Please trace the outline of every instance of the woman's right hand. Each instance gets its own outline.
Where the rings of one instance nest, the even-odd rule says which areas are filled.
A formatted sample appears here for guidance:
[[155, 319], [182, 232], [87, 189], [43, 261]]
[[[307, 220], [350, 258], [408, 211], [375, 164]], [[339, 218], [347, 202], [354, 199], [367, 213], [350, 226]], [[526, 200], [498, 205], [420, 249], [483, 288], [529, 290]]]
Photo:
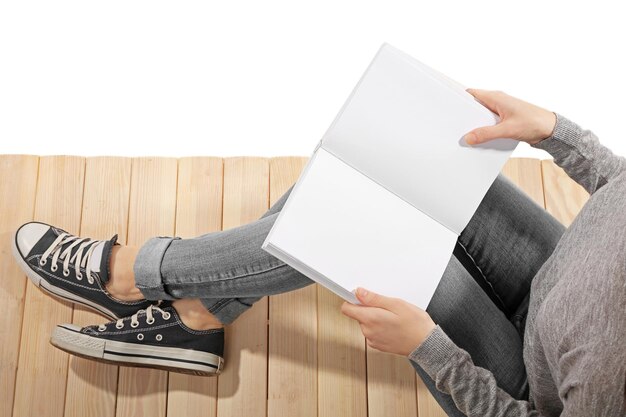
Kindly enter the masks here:
[[496, 138], [509, 138], [525, 142], [533, 145], [552, 135], [556, 122], [556, 113], [511, 96], [501, 91], [495, 90], [467, 89], [466, 91], [472, 95], [482, 104], [500, 117], [500, 121], [492, 126], [479, 127], [467, 133], [464, 137], [467, 143], [473, 145], [483, 143]]

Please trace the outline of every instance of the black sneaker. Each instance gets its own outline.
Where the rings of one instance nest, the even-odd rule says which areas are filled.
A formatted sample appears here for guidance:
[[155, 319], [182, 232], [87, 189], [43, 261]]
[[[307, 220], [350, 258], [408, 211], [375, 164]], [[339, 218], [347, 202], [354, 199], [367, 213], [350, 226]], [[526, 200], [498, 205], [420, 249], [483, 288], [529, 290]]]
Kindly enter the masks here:
[[194, 330], [184, 325], [170, 301], [164, 300], [158, 305], [152, 305], [135, 313], [131, 316], [104, 324], [82, 327], [71, 324], [56, 325], [50, 340], [51, 344], [71, 354], [98, 361], [117, 365], [154, 368], [183, 373], [205, 376], [212, 376], [220, 374], [224, 364], [223, 354], [224, 346], [224, 327], [200, 331]]
[[109, 261], [112, 247], [117, 244], [117, 233], [110, 240], [94, 240], [73, 235], [64, 230], [45, 223], [34, 221], [23, 224], [15, 231], [12, 241], [13, 253], [18, 264], [34, 284], [45, 292], [56, 297], [86, 306], [112, 319], [125, 317], [154, 303], [144, 299], [136, 301], [125, 301], [114, 298], [104, 289], [109, 275]]

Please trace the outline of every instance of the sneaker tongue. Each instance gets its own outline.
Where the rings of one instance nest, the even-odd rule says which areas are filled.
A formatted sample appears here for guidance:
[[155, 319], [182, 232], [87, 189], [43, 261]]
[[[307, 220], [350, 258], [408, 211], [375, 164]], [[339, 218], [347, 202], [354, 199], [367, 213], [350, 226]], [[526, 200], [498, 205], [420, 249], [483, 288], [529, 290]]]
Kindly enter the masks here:
[[118, 236], [116, 233], [110, 240], [97, 243], [94, 248], [90, 258], [90, 267], [91, 271], [96, 272], [100, 275], [100, 279], [103, 285], [107, 283], [110, 273], [110, 259], [112, 247], [116, 244]]

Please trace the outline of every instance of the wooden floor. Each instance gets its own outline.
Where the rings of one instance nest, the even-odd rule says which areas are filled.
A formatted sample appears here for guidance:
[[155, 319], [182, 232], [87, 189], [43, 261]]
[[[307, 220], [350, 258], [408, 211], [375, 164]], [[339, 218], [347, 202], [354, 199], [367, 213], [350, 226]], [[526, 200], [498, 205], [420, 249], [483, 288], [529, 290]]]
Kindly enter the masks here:
[[[153, 370], [111, 366], [73, 357], [49, 345], [51, 329], [58, 323], [96, 324], [107, 320], [84, 309], [49, 298], [28, 282], [14, 261], [10, 249], [11, 232], [20, 224], [34, 219], [54, 224], [80, 236], [105, 239], [118, 232], [120, 243], [140, 245], [152, 236], [163, 235], [188, 237], [231, 228], [258, 219], [297, 179], [308, 158], [302, 157], [218, 157], [150, 158], [0, 155], [0, 324], [0, 416], [26, 417], [31, 416], [129, 416], [314, 417], [444, 416], [405, 357], [380, 352], [366, 346], [358, 324], [340, 313], [341, 299], [317, 284], [292, 292], [263, 298], [226, 328], [225, 370], [219, 377], [205, 378]], [[589, 195], [552, 162], [532, 159], [510, 159], [504, 170], [527, 194], [568, 226]]]

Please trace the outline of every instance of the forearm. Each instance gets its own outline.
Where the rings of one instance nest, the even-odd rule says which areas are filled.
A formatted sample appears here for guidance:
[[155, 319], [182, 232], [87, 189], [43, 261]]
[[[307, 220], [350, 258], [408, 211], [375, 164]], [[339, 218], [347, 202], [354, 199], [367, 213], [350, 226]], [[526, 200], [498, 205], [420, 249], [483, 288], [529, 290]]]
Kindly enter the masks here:
[[497, 386], [497, 382], [492, 373], [488, 370], [474, 365], [469, 354], [453, 342], [438, 325], [424, 342], [408, 355], [409, 359], [418, 364], [434, 381], [438, 390], [450, 394], [459, 410], [469, 417], [476, 416], [541, 416], [538, 412], [532, 409], [529, 402], [517, 400]]
[[552, 135], [530, 146], [545, 150], [554, 157], [554, 162], [559, 166], [575, 181], [592, 194], [608, 182], [626, 170], [626, 158], [615, 154], [605, 146], [600, 143], [597, 137], [592, 131], [584, 129], [577, 124], [560, 114], [555, 112], [557, 119]]

